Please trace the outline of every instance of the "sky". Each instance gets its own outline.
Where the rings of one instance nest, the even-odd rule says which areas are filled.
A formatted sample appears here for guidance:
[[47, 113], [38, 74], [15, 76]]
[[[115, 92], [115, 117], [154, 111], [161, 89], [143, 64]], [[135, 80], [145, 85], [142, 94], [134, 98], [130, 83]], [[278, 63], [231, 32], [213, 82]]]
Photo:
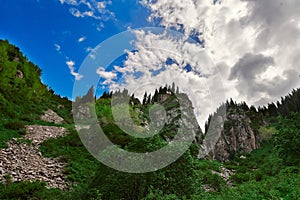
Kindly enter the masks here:
[[[238, 102], [242, 101], [259, 106], [278, 100], [295, 88], [299, 87], [300, 79], [300, 4], [299, 0], [192, 0], [115, 0], [111, 1], [87, 0], [0, 0], [0, 39], [6, 39], [18, 46], [27, 57], [43, 70], [42, 81], [50, 87], [58, 94], [72, 99], [73, 85], [77, 83], [86, 83], [92, 79], [83, 68], [88, 68], [99, 80], [100, 90], [115, 90], [125, 88], [140, 97], [146, 91], [154, 91], [158, 86], [173, 83], [179, 86], [181, 91], [187, 93], [193, 103], [198, 121], [203, 124], [209, 113], [214, 112], [217, 107], [228, 98], [232, 98]], [[104, 64], [106, 54], [115, 58], [113, 62]], [[161, 29], [172, 30], [168, 32], [160, 31]], [[150, 30], [143, 27], [157, 27]], [[121, 51], [116, 54], [118, 47]]]
[[[88, 5], [97, 6], [95, 1], [82, 1], [86, 3], [79, 4], [79, 1], [41, 0], [0, 0], [0, 39], [7, 39], [13, 44], [19, 46], [21, 50], [28, 58], [42, 69], [42, 80], [58, 94], [71, 98], [74, 81], [80, 77], [76, 72], [85, 58], [88, 54], [90, 50], [106, 39], [118, 33], [127, 30], [129, 26], [133, 28], [153, 25], [146, 21], [149, 11], [142, 5], [132, 1], [115, 0], [114, 3], [107, 1], [99, 5], [99, 9], [95, 8], [89, 8]], [[94, 9], [94, 14], [89, 13]]]

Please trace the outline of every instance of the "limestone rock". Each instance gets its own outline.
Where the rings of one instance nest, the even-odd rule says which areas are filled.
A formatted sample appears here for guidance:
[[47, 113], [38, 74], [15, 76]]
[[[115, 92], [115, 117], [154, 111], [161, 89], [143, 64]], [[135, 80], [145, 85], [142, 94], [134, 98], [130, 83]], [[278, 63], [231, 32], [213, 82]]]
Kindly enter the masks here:
[[62, 136], [66, 133], [65, 129], [61, 127], [43, 126], [38, 125], [26, 126], [27, 133], [24, 138], [32, 140], [31, 144], [22, 143], [20, 144], [16, 138], [8, 142], [8, 148], [4, 149], [0, 149], [0, 181], [5, 183], [5, 175], [8, 174], [12, 177], [12, 181], [33, 180], [38, 180], [47, 182], [47, 188], [55, 187], [53, 188], [67, 189], [68, 185], [63, 174], [63, 169], [66, 164], [56, 159], [48, 158], [44, 158], [39, 151], [39, 145], [44, 141], [50, 138], [54, 138]]
[[64, 123], [64, 119], [61, 117], [56, 113], [53, 110], [49, 109], [44, 113], [45, 114], [41, 116], [41, 120], [48, 122], [57, 124], [61, 124]]
[[24, 77], [24, 75], [22, 71], [21, 70], [17, 70], [15, 77], [18, 78], [23, 79]]
[[243, 153], [248, 153], [255, 149], [257, 149], [260, 145], [259, 140], [254, 132], [253, 128], [250, 126], [251, 120], [244, 114], [232, 114], [226, 117], [224, 127], [221, 131], [219, 139], [215, 145], [212, 151], [209, 153], [213, 159], [223, 162], [229, 161], [232, 158], [238, 154]]

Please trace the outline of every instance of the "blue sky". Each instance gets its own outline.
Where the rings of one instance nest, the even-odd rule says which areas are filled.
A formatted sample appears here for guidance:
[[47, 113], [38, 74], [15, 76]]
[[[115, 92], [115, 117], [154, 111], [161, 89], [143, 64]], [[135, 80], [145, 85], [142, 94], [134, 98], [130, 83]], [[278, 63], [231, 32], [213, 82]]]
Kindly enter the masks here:
[[[68, 67], [66, 61], [71, 60], [75, 62], [75, 71], [77, 71], [83, 61], [88, 54], [87, 49], [93, 48], [106, 39], [120, 32], [127, 30], [128, 27], [135, 28], [153, 25], [146, 21], [149, 14], [148, 10], [137, 2], [133, 0], [128, 1], [120, 0], [114, 0], [112, 4], [107, 6], [115, 16], [100, 16], [108, 19], [97, 19], [90, 17], [78, 17], [74, 16], [70, 13], [70, 9], [75, 6], [66, 3], [62, 4], [59, 0], [0, 0], [0, 39], [7, 39], [13, 44], [19, 46], [24, 54], [33, 62], [43, 70], [42, 81], [54, 90], [58, 95], [72, 97], [72, 89], [75, 77], [71, 75]], [[84, 5], [80, 5], [78, 9], [86, 9]], [[82, 42], [78, 42], [81, 37]], [[102, 24], [100, 28], [98, 24]]]
[[[175, 82], [183, 92], [187, 94], [193, 103], [198, 121], [202, 122], [223, 102], [230, 97], [238, 102], [243, 101], [253, 105], [259, 106], [276, 101], [300, 85], [299, 73], [300, 59], [300, 5], [299, 0], [284, 1], [280, 0], [247, 1], [225, 0], [112, 0], [0, 0], [0, 39], [6, 39], [18, 46], [29, 59], [40, 67], [43, 71], [42, 80], [58, 94], [71, 98], [75, 80], [87, 80], [88, 76], [80, 72], [80, 66], [88, 55], [93, 52], [98, 45], [109, 38], [129, 29], [148, 27], [166, 27], [184, 34], [184, 38], [191, 38], [195, 43], [185, 40], [176, 40], [161, 33], [138, 31], [129, 31], [136, 36], [134, 53], [130, 52], [122, 64], [119, 60], [112, 64], [108, 72], [105, 66], [97, 65], [93, 72], [104, 87], [113, 90], [124, 87], [137, 96], [141, 97], [145, 91], [152, 92], [158, 87]], [[119, 47], [122, 42], [111, 42], [108, 50], [97, 48], [102, 52], [114, 54], [114, 48]], [[101, 60], [101, 54], [95, 60]], [[168, 62], [171, 58], [175, 62]]]

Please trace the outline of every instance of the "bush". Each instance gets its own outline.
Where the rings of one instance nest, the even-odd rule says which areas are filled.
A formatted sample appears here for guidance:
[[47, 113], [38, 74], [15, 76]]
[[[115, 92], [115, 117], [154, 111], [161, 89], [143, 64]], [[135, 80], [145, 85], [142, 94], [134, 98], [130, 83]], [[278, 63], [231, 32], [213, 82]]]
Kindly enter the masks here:
[[12, 121], [7, 123], [3, 126], [7, 129], [16, 130], [21, 130], [25, 128], [25, 124], [23, 122], [17, 121]]
[[23, 181], [24, 182], [20, 182], [10, 183], [5, 186], [0, 184], [0, 199], [63, 199], [62, 196], [62, 192], [58, 189], [46, 189], [46, 185], [44, 182], [40, 182], [36, 181], [35, 182]]
[[273, 127], [268, 128], [268, 127], [263, 126], [261, 127], [260, 127], [258, 131], [259, 131], [260, 136], [263, 142], [264, 141], [269, 141], [272, 137], [273, 135], [277, 134], [278, 131]]
[[237, 183], [241, 183], [246, 182], [250, 180], [250, 175], [248, 173], [244, 174], [242, 174], [238, 173], [233, 175], [229, 178], [232, 180], [236, 182]]
[[300, 162], [300, 148], [299, 150], [300, 142], [300, 127], [299, 123], [300, 119], [300, 113], [293, 113], [290, 118], [279, 116], [279, 121], [277, 126], [278, 132], [275, 136], [275, 149], [279, 151], [280, 156], [286, 163], [291, 164], [299, 164]]
[[209, 184], [214, 190], [219, 191], [221, 190], [222, 186], [224, 186], [226, 184], [222, 177], [218, 176], [220, 175], [209, 173], [208, 173], [204, 176], [203, 181], [205, 184]]

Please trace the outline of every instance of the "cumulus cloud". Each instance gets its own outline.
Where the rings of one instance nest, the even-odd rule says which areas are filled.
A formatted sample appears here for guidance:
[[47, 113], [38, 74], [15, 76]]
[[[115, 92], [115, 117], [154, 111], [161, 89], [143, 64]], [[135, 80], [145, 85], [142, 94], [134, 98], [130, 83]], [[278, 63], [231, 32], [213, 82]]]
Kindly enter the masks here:
[[[298, 0], [289, 0], [283, 2], [279, 0], [250, 1], [222, 0], [215, 1], [199, 0], [175, 0], [171, 1], [161, 0], [141, 0], [142, 4], [149, 8], [151, 12], [149, 20], [159, 21], [161, 26], [178, 29], [184, 33], [184, 37], [177, 39], [170, 37], [166, 33], [158, 34], [141, 31], [134, 31], [137, 39], [135, 46], [137, 51], [127, 52], [128, 56], [123, 66], [115, 66], [113, 74], [106, 74], [102, 68], [98, 72], [107, 78], [111, 90], [116, 90], [124, 87], [141, 98], [145, 91], [153, 91], [161, 85], [174, 83], [180, 87], [181, 91], [187, 93], [193, 103], [198, 122], [202, 126], [210, 113], [214, 112], [219, 105], [229, 97], [252, 104], [261, 105], [277, 99], [299, 85], [300, 81], [298, 77], [300, 61], [299, 57], [300, 49], [300, 29], [299, 25], [300, 17]], [[122, 74], [122, 83], [115, 80], [116, 72]], [[197, 39], [197, 43], [188, 41], [189, 35]], [[187, 66], [191, 69], [186, 70]]]
[[102, 21], [106, 21], [112, 18], [114, 18], [114, 13], [110, 11], [107, 7], [107, 6], [112, 4], [112, 1], [103, 1], [99, 2], [96, 0], [59, 0], [61, 4], [65, 4], [70, 6], [69, 12], [74, 16], [83, 18], [88, 17], [94, 18], [94, 19]]
[[[237, 85], [236, 87], [239, 92], [240, 95], [243, 95], [247, 97], [247, 99], [251, 99], [253, 96], [257, 96], [260, 95], [263, 90], [261, 87], [262, 81], [260, 77], [258, 75], [264, 72], [271, 66], [275, 64], [273, 58], [271, 57], [266, 57], [261, 54], [257, 55], [255, 55], [248, 53], [243, 56], [231, 69], [231, 74], [230, 72], [229, 80], [237, 80]], [[266, 92], [268, 91], [263, 91]]]
[[80, 80], [84, 77], [82, 75], [76, 72], [75, 71], [75, 62], [71, 60], [67, 61], [66, 62], [66, 63], [69, 68], [71, 75], [72, 75], [74, 76], [76, 80]]
[[246, 54], [232, 67], [230, 77], [229, 75], [229, 80], [236, 79], [248, 79], [253, 80], [257, 74], [259, 74], [265, 71], [270, 65], [274, 65], [274, 59], [271, 57], [265, 57], [263, 54], [255, 55], [249, 53], [247, 54]]
[[[173, 82], [180, 87], [181, 92], [186, 93], [190, 98], [195, 108], [195, 114], [202, 127], [210, 113], [214, 112], [216, 107], [218, 107], [225, 98], [223, 87], [219, 73], [207, 54], [203, 47], [195, 42], [186, 40], [186, 37], [172, 37], [171, 33], [156, 34], [149, 32], [139, 31], [133, 31], [137, 38], [135, 42], [135, 47], [138, 51], [130, 52], [127, 51], [127, 58], [124, 62], [124, 66], [115, 66], [114, 70], [122, 75], [122, 82], [115, 81], [111, 82], [109, 86], [110, 90], [122, 90], [122, 88], [126, 88], [137, 97], [141, 99], [145, 91], [154, 93], [155, 89], [159, 88], [160, 86], [171, 85]], [[185, 70], [188, 65], [192, 70]]]
[[259, 105], [265, 104], [269, 101], [277, 100], [280, 96], [285, 94], [295, 87], [299, 87], [300, 79], [298, 78], [300, 61], [299, 57], [300, 49], [300, 28], [299, 24], [300, 18], [300, 5], [298, 0], [289, 0], [285, 1], [277, 0], [251, 1], [221, 0], [217, 1], [197, 0], [175, 0], [171, 1], [159, 0], [154, 1], [150, 0], [142, 0], [141, 3], [150, 9], [151, 13], [148, 20], [159, 19], [161, 25], [168, 28], [175, 28], [182, 31], [188, 36], [192, 35], [202, 42], [206, 50], [212, 53], [211, 57], [218, 67], [223, 67], [219, 70], [224, 72], [223, 77], [225, 80], [224, 84], [228, 95], [239, 100], [244, 100], [249, 103]]
[[102, 82], [102, 84], [107, 85], [112, 83], [113, 81], [113, 79], [117, 78], [117, 74], [114, 72], [108, 71], [104, 71], [106, 70], [102, 67], [98, 67], [100, 68], [97, 68], [96, 73], [102, 78], [106, 80]]

